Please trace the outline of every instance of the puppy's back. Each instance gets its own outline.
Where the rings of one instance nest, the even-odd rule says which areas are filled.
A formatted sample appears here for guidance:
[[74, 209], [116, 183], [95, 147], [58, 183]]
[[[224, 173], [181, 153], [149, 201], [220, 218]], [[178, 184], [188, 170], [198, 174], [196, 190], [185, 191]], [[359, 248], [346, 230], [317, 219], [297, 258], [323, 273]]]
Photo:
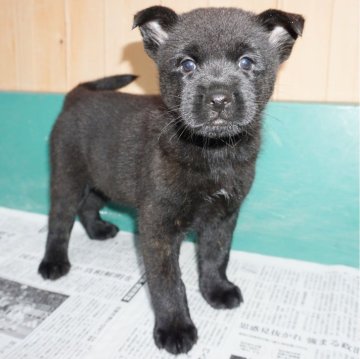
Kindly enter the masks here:
[[[149, 151], [149, 144], [155, 137], [149, 133], [159, 125], [154, 115], [162, 104], [159, 96], [143, 95], [136, 95], [114, 91], [120, 84], [132, 82], [133, 76], [126, 76], [112, 77], [110, 83], [106, 78], [98, 81], [82, 84], [73, 89], [66, 97], [63, 108], [53, 128], [51, 136], [51, 151], [53, 159], [51, 163], [67, 163], [76, 161], [80, 170], [86, 172], [90, 185], [100, 189], [109, 197], [119, 201], [135, 205], [135, 188], [134, 178], [137, 178], [138, 167], [141, 168], [144, 155], [144, 151]], [[120, 191], [119, 187], [125, 189]], [[121, 198], [117, 198], [120, 194]]]

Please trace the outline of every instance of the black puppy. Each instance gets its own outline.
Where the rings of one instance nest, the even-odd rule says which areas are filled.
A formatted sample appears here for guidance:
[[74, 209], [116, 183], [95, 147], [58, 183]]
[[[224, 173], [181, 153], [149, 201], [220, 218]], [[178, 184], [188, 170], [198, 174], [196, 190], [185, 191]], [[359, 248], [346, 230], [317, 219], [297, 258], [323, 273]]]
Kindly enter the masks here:
[[100, 219], [99, 210], [108, 198], [138, 208], [139, 237], [156, 320], [154, 335], [156, 346], [175, 354], [189, 351], [197, 339], [197, 331], [190, 316], [178, 261], [180, 245], [187, 231], [195, 231], [198, 237], [200, 290], [207, 302], [215, 308], [234, 308], [243, 301], [239, 288], [227, 279], [226, 272], [232, 236], [240, 206], [249, 191], [255, 175], [255, 164], [260, 144], [261, 114], [272, 93], [278, 66], [288, 58], [296, 39], [302, 32], [304, 20], [301, 16], [270, 9], [258, 15], [238, 9], [214, 8], [196, 10], [180, 15], [165, 7], [155, 6], [135, 14], [134, 27], [140, 27], [146, 51], [155, 61], [159, 69], [161, 96], [138, 96], [111, 91], [130, 83], [135, 77], [128, 75], [116, 76], [80, 85], [67, 95], [63, 109], [53, 129], [51, 137], [51, 206], [46, 252], [38, 270], [44, 278], [56, 279], [69, 272], [68, 246], [70, 233], [77, 214], [91, 239], [106, 239], [116, 235], [119, 228]]

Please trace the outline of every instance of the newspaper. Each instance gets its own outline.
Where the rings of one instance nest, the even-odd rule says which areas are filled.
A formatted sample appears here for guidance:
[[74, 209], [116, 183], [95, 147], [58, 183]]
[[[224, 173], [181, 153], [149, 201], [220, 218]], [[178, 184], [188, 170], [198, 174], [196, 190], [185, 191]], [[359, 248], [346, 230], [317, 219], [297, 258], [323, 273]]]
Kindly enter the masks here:
[[[0, 208], [0, 358], [9, 359], [35, 358], [68, 359], [88, 358], [111, 359], [174, 358], [174, 356], [156, 348], [152, 336], [154, 320], [143, 267], [137, 248], [137, 240], [133, 234], [120, 231], [116, 238], [105, 241], [89, 240], [81, 226], [76, 222], [72, 233], [69, 256], [72, 263], [70, 274], [56, 281], [45, 281], [37, 273], [37, 267], [43, 255], [46, 233], [47, 216]], [[199, 293], [195, 249], [195, 244], [184, 242], [181, 249], [180, 262], [191, 314], [199, 335], [198, 342], [188, 354], [177, 358], [217, 359], [356, 359], [360, 357], [359, 273], [356, 269], [343, 266], [328, 266], [236, 251], [232, 251], [228, 271], [229, 277], [241, 287], [245, 301], [240, 308], [232, 310], [215, 310], [208, 305]]]

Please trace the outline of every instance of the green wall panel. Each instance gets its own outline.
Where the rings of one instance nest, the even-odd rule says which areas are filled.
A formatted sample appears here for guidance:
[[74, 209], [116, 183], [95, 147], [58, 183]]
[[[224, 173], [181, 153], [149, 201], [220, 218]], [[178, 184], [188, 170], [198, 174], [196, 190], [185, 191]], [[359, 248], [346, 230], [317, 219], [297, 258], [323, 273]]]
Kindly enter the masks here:
[[[256, 179], [252, 190], [242, 207], [234, 237], [233, 248], [242, 250], [332, 264], [344, 264], [358, 267], [359, 260], [359, 107], [345, 105], [283, 103], [272, 103], [266, 108], [263, 136], [264, 141], [258, 162]], [[44, 213], [48, 212], [48, 165], [47, 148], [50, 129], [61, 107], [64, 95], [16, 93], [0, 93], [0, 206]], [[135, 211], [113, 205], [102, 210], [104, 217], [116, 223], [125, 230], [136, 231]]]

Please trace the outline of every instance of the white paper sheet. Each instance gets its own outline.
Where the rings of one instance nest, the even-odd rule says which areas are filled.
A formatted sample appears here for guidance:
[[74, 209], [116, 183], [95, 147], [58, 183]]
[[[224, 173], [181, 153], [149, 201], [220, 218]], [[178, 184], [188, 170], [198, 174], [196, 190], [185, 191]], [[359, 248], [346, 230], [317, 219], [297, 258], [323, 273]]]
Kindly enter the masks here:
[[[46, 236], [46, 216], [0, 208], [0, 358], [9, 359], [35, 358], [68, 359], [93, 358], [110, 359], [175, 358], [163, 350], [158, 350], [153, 341], [152, 334], [154, 319], [146, 284], [142, 262], [137, 251], [137, 242], [133, 234], [120, 231], [116, 238], [105, 241], [89, 240], [79, 223], [75, 224], [71, 238], [69, 255], [72, 265], [70, 274], [56, 281], [45, 281], [37, 273], [37, 268], [43, 254]], [[215, 310], [208, 305], [199, 293], [194, 244], [185, 242], [182, 247], [180, 259], [183, 280], [186, 285], [190, 312], [199, 334], [198, 342], [189, 353], [177, 357], [204, 359], [357, 359], [360, 355], [359, 271], [345, 266], [330, 266], [247, 253], [232, 250], [228, 271], [229, 278], [241, 287], [245, 301], [241, 307], [234, 310]]]

